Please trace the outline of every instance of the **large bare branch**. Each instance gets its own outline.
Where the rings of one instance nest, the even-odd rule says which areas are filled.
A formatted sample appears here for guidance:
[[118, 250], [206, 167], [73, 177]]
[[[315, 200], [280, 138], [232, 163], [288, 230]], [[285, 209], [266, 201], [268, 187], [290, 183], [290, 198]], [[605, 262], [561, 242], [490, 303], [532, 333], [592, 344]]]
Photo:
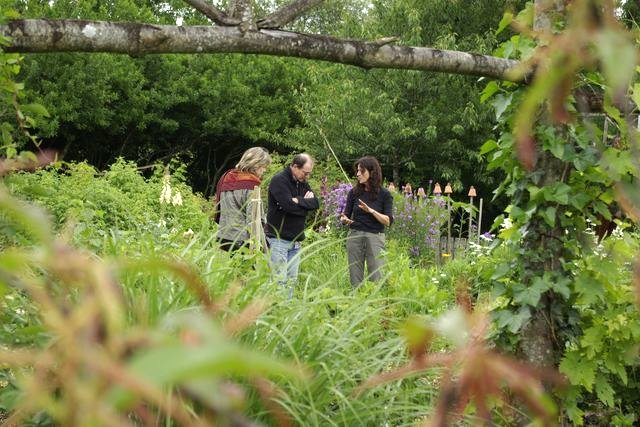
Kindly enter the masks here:
[[250, 0], [229, 0], [229, 13], [232, 17], [240, 20], [240, 28], [243, 32], [248, 31], [253, 31], [257, 30], [257, 26], [254, 18], [252, 6]]
[[292, 21], [305, 12], [323, 2], [325, 0], [296, 0], [279, 9], [273, 13], [259, 20], [258, 21], [258, 28], [269, 28], [271, 29], [280, 28]]
[[243, 32], [236, 27], [204, 26], [180, 27], [132, 23], [74, 20], [17, 19], [0, 26], [0, 33], [12, 38], [10, 45], [4, 49], [8, 52], [36, 53], [41, 52], [106, 52], [136, 55], [156, 53], [243, 53], [305, 58], [352, 65], [367, 68], [383, 68], [408, 69], [480, 76], [519, 82], [523, 79], [508, 72], [520, 63], [516, 61], [472, 53], [417, 47], [410, 47], [344, 39], [276, 30], [266, 30]]
[[185, 0], [185, 1], [214, 22], [219, 25], [232, 26], [240, 24], [240, 20], [228, 17], [226, 14], [211, 4], [208, 3], [203, 0]]

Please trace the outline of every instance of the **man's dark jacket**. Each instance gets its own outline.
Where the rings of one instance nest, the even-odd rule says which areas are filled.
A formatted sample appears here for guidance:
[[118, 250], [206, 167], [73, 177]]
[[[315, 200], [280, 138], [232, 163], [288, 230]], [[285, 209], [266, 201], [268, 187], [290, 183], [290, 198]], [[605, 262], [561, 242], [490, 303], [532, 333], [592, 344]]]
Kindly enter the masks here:
[[[295, 179], [291, 171], [290, 165], [280, 172], [273, 177], [268, 187], [268, 201], [267, 222], [265, 230], [265, 234], [269, 237], [275, 237], [283, 240], [294, 241], [300, 241], [304, 240], [305, 219], [308, 212], [319, 208], [319, 202], [316, 197], [304, 199], [304, 195], [311, 189], [307, 182], [300, 182]], [[292, 198], [297, 198], [298, 203], [293, 202]]]

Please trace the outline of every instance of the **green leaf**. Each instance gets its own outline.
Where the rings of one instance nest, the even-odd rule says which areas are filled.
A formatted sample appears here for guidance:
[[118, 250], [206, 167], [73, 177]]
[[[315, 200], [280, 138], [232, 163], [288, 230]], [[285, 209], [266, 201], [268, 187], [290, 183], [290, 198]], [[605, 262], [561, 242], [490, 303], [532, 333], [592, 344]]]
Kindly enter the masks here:
[[569, 203], [569, 195], [571, 192], [571, 187], [564, 183], [556, 183], [555, 185], [545, 188], [544, 194], [547, 201], [557, 202], [557, 203], [565, 205]]
[[192, 348], [180, 344], [168, 345], [149, 350], [135, 357], [130, 364], [130, 369], [149, 381], [158, 385], [166, 385], [203, 377], [216, 377], [228, 375], [247, 377], [258, 375], [267, 375], [300, 376], [301, 371], [292, 366], [277, 362], [270, 357], [227, 343], [219, 343]]
[[426, 322], [422, 319], [414, 316], [407, 319], [402, 326], [401, 331], [401, 335], [405, 338], [407, 345], [411, 352], [415, 354], [416, 352], [426, 351], [434, 335], [433, 328]]
[[640, 83], [635, 83], [633, 86], [632, 100], [634, 101], [637, 107], [640, 107]]
[[582, 192], [579, 192], [573, 196], [570, 200], [571, 205], [578, 210], [583, 210], [586, 205], [588, 204], [591, 199], [589, 195]]
[[[584, 425], [584, 412], [578, 407], [577, 402], [575, 396], [574, 398], [564, 399], [566, 413], [568, 417], [574, 425]], [[572, 387], [573, 389], [580, 390], [580, 392], [576, 391], [572, 393], [576, 395], [581, 394], [581, 389], [578, 387]]]
[[541, 191], [542, 189], [533, 185], [531, 185], [527, 187], [527, 189], [530, 195], [530, 200], [533, 201], [539, 201], [540, 194], [541, 195], [542, 195]]
[[614, 407], [614, 396], [615, 392], [607, 380], [603, 375], [599, 374], [596, 378], [595, 386], [595, 390], [598, 397], [603, 403], [610, 407]]
[[554, 207], [547, 207], [545, 210], [540, 212], [540, 214], [545, 221], [550, 227], [554, 227], [555, 226], [556, 218], [556, 213], [557, 209]]
[[617, 181], [629, 171], [633, 170], [632, 158], [629, 153], [612, 148], [608, 148], [603, 152], [601, 160], [601, 164], [603, 168], [609, 175], [612, 180]]
[[637, 62], [637, 52], [635, 47], [623, 32], [611, 29], [598, 32], [596, 46], [598, 55], [602, 63], [604, 74], [615, 96], [616, 95], [627, 88], [635, 71], [635, 67]]
[[527, 304], [533, 307], [537, 306], [541, 296], [544, 292], [550, 288], [551, 284], [541, 277], [535, 277], [531, 284], [527, 286], [522, 284], [518, 284], [513, 287], [514, 295], [514, 301], [520, 304]]
[[569, 351], [565, 356], [561, 362], [559, 368], [560, 372], [565, 373], [572, 385], [580, 385], [586, 388], [590, 392], [592, 391], [595, 380], [596, 361], [584, 358], [578, 351]]
[[493, 99], [491, 103], [495, 109], [496, 120], [499, 120], [502, 115], [506, 110], [511, 103], [513, 94], [511, 93], [507, 95], [503, 94], [499, 94]]
[[511, 272], [512, 268], [510, 263], [508, 262], [501, 262], [496, 265], [490, 280], [498, 280], [506, 276]]
[[50, 117], [50, 115], [48, 111], [43, 105], [35, 103], [29, 103], [31, 104], [26, 104], [20, 105], [20, 109], [25, 112], [33, 114], [40, 115], [38, 116]]
[[483, 103], [497, 92], [498, 92], [500, 88], [497, 82], [495, 81], [490, 81], [485, 87], [481, 93], [480, 100]]
[[599, 351], [601, 351], [603, 340], [606, 334], [606, 330], [599, 325], [595, 325], [585, 330], [580, 342], [582, 347], [586, 350], [586, 353], [589, 358], [594, 358]]
[[555, 138], [550, 141], [549, 142], [549, 149], [554, 156], [559, 159], [563, 159], [564, 154], [566, 145], [564, 141], [558, 138]]
[[489, 140], [488, 140], [481, 146], [480, 150], [480, 154], [483, 155], [492, 151], [499, 147], [496, 141], [492, 139]]
[[580, 272], [575, 280], [575, 288], [578, 295], [577, 303], [580, 305], [590, 305], [604, 300], [604, 288], [601, 283], [594, 278], [587, 272]]
[[506, 28], [510, 25], [514, 18], [513, 14], [510, 12], [505, 12], [496, 30], [495, 34], [497, 35], [499, 34]]
[[571, 293], [569, 286], [571, 282], [569, 278], [563, 277], [557, 279], [553, 285], [553, 290], [557, 293], [561, 295], [565, 300], [569, 300]]
[[494, 320], [500, 329], [507, 329], [510, 333], [514, 334], [518, 333], [522, 326], [531, 316], [531, 312], [528, 306], [523, 306], [515, 313], [508, 309], [504, 309], [498, 310], [493, 313]]
[[607, 352], [604, 358], [604, 366], [611, 372], [617, 375], [625, 386], [628, 384], [628, 378], [625, 366], [616, 355], [616, 353]]

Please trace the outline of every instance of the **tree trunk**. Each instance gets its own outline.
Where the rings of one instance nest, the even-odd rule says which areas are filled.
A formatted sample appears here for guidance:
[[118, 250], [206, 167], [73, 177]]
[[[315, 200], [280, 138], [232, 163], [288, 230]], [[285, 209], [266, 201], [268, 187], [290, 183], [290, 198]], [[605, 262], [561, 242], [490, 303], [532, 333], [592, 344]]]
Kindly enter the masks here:
[[[549, 313], [553, 302], [554, 294], [546, 293], [540, 300], [537, 307], [533, 311], [531, 319], [523, 326], [519, 348], [519, 352], [524, 360], [536, 366], [549, 368], [556, 367], [559, 360], [561, 350], [554, 339], [554, 330], [553, 319]], [[558, 237], [562, 235], [562, 231], [559, 226], [549, 227], [543, 220], [537, 219], [530, 224], [530, 231], [525, 238], [523, 244], [547, 256], [543, 261], [537, 261], [531, 264], [529, 260], [523, 260], [524, 264], [529, 264], [530, 269], [540, 275], [546, 272], [561, 268], [557, 261], [562, 257], [563, 248]], [[543, 172], [541, 186], [545, 186], [563, 180], [565, 165], [547, 152], [543, 152], [537, 163], [537, 169]], [[553, 16], [549, 12], [561, 10], [561, 5], [556, 2], [551, 2], [544, 0], [535, 0], [535, 7], [536, 13], [534, 27], [535, 31], [550, 27]]]

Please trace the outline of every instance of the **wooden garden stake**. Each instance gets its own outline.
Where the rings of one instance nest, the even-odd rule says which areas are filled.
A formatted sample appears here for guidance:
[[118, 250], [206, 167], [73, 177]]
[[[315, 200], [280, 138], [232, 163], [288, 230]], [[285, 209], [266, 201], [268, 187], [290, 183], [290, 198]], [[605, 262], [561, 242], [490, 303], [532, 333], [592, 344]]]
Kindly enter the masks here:
[[451, 239], [451, 198], [450, 196], [452, 192], [452, 189], [449, 182], [445, 187], [444, 192], [447, 196], [447, 204], [448, 220], [448, 224], [447, 247], [447, 252], [450, 256], [452, 254]]
[[471, 240], [472, 233], [473, 215], [474, 197], [476, 197], [476, 191], [474, 187], [475, 186], [471, 186], [469, 190], [468, 195], [470, 198], [469, 218], [468, 231], [467, 248]]
[[[436, 265], [439, 265], [441, 260], [441, 236], [439, 231], [438, 236], [437, 246], [435, 251]], [[438, 198], [441, 196], [442, 192], [440, 184], [436, 181], [433, 191], [435, 197]], [[440, 204], [436, 203], [437, 208], [437, 212], [436, 217], [439, 222], [440, 216]]]
[[483, 200], [484, 199], [480, 198], [479, 203], [479, 213], [478, 220], [477, 233], [477, 237], [478, 243], [480, 238], [481, 228], [482, 213], [483, 205]]

